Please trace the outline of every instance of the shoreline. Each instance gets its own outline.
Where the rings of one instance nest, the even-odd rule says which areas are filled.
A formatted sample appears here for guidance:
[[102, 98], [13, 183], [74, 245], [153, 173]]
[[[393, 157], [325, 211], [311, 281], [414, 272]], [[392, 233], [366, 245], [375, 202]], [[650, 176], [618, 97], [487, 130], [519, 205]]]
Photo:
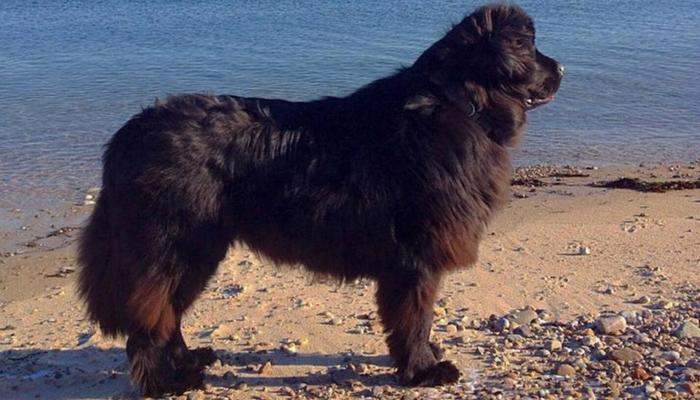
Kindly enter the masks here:
[[[439, 300], [432, 333], [463, 371], [461, 382], [452, 387], [407, 389], [397, 386], [388, 364], [383, 337], [374, 313], [373, 283], [362, 281], [341, 286], [322, 283], [311, 284], [309, 277], [296, 269], [275, 269], [242, 248], [233, 248], [184, 323], [185, 339], [192, 345], [213, 345], [222, 360], [208, 371], [208, 389], [189, 393], [197, 398], [294, 398], [444, 398], [508, 398], [515, 394], [554, 398], [608, 396], [614, 393], [692, 399], [699, 391], [700, 339], [676, 337], [674, 332], [685, 322], [697, 325], [700, 311], [700, 189], [676, 190], [659, 193], [597, 187], [594, 182], [613, 181], [623, 176], [648, 181], [700, 181], [700, 161], [685, 164], [588, 168], [544, 165], [521, 167], [514, 172], [511, 200], [488, 228], [477, 265], [446, 277]], [[0, 322], [0, 353], [5, 361], [0, 367], [0, 398], [132, 398], [122, 341], [103, 338], [85, 318], [74, 291], [75, 267], [73, 256], [78, 229], [93, 207], [70, 204], [53, 211], [16, 213], [16, 229], [2, 229], [0, 259]], [[620, 315], [627, 319], [625, 333], [605, 335], [596, 328], [599, 317]], [[522, 309], [531, 309], [538, 317], [528, 323], [513, 323], [510, 318]], [[632, 361], [614, 359], [623, 348], [636, 352]]]

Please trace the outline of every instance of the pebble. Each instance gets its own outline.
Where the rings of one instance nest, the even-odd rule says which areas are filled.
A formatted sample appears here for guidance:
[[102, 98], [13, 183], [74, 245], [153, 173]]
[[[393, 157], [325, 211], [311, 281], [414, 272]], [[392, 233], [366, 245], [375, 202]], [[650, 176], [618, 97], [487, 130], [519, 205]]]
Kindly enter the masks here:
[[603, 334], [612, 335], [618, 335], [624, 332], [627, 327], [627, 323], [624, 317], [618, 315], [616, 316], [608, 316], [599, 318], [596, 322], [596, 327], [599, 332]]
[[270, 361], [267, 361], [258, 369], [257, 373], [261, 375], [270, 375], [272, 371], [272, 365]]
[[651, 301], [651, 299], [647, 296], [642, 296], [635, 300], [634, 303], [639, 304], [645, 305], [650, 303]]
[[695, 324], [689, 320], [682, 323], [674, 332], [674, 336], [681, 338], [696, 338], [700, 337], [700, 328]]
[[638, 317], [638, 313], [635, 311], [624, 311], [619, 314], [623, 317], [624, 317], [628, 325], [634, 325], [637, 323]]
[[614, 398], [618, 398], [620, 396], [621, 390], [621, 386], [618, 382], [614, 381], [612, 381], [608, 384], [608, 388], [610, 392], [610, 397]]
[[445, 317], [447, 313], [445, 308], [440, 306], [436, 306], [435, 308], [434, 306], [434, 316], [437, 318], [441, 318]]
[[631, 375], [634, 379], [641, 380], [646, 380], [650, 379], [650, 375], [649, 374], [645, 369], [637, 367], [633, 371]]
[[518, 327], [513, 331], [514, 333], [526, 338], [530, 338], [534, 336], [534, 334], [532, 330], [529, 325], [524, 325]]
[[585, 336], [595, 336], [595, 332], [591, 329], [590, 328], [586, 328], [580, 333]]
[[297, 354], [298, 350], [295, 344], [293, 343], [289, 343], [291, 344], [285, 344], [281, 346], [280, 345], [280, 350], [286, 354], [292, 356]]
[[636, 335], [632, 338], [633, 342], [639, 344], [643, 344], [652, 343], [652, 339], [648, 335], [644, 333], [641, 333]]
[[549, 350], [543, 349], [539, 349], [535, 352], [535, 356], [542, 357], [549, 357], [551, 356], [551, 352]]
[[700, 384], [697, 382], [685, 382], [680, 385], [680, 389], [692, 395], [700, 394]]
[[519, 325], [529, 325], [538, 318], [538, 314], [534, 310], [530, 308], [525, 308], [527, 309], [517, 311], [512, 313], [506, 318], [513, 322], [517, 323]]
[[667, 361], [674, 362], [680, 360], [681, 356], [679, 352], [673, 351], [668, 351], [661, 353], [660, 357], [665, 360]]
[[502, 332], [509, 329], [510, 325], [510, 321], [506, 318], [499, 318], [491, 322], [491, 329], [497, 332]]
[[610, 355], [611, 359], [623, 364], [635, 362], [640, 361], [644, 358], [642, 354], [635, 350], [630, 348], [625, 347], [620, 349], [612, 351]]
[[524, 342], [524, 338], [521, 336], [517, 334], [511, 334], [506, 337], [506, 338], [509, 342], [514, 343], [518, 345], [522, 344]]
[[562, 376], [573, 376], [577, 373], [576, 372], [575, 368], [568, 364], [561, 364], [557, 369], [557, 370], [556, 374]]
[[650, 385], [645, 385], [644, 390], [645, 388], [645, 393], [648, 395], [650, 395], [656, 392], [656, 388], [653, 385], [649, 384]]
[[458, 329], [458, 327], [454, 324], [448, 324], [446, 327], [446, 332], [449, 334], [453, 334], [457, 333]]
[[672, 301], [666, 300], [662, 300], [655, 304], [653, 308], [667, 310], [674, 308], [677, 304]]
[[555, 352], [560, 350], [562, 349], [562, 345], [561, 341], [554, 339], [546, 342], [545, 347], [545, 348], [551, 352]]
[[202, 391], [198, 390], [193, 390], [195, 391], [190, 392], [187, 397], [187, 400], [200, 400], [204, 399], [204, 395]]

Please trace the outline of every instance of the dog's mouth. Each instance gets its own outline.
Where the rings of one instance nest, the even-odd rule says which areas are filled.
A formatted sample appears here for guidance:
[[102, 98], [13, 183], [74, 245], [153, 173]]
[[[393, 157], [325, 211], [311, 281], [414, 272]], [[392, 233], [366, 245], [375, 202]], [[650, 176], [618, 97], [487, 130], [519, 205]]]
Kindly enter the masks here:
[[552, 94], [542, 97], [535, 97], [537, 96], [530, 97], [525, 99], [525, 103], [527, 107], [528, 110], [533, 109], [542, 105], [546, 104], [550, 102], [555, 98], [554, 94]]

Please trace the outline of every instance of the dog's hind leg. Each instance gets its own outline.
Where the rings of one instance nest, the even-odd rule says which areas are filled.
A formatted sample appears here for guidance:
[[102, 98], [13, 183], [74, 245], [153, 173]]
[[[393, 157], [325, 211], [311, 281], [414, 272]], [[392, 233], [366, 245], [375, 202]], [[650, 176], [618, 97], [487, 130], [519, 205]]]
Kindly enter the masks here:
[[130, 335], [127, 345], [127, 352], [132, 365], [132, 381], [142, 389], [142, 394], [159, 395], [167, 393], [178, 394], [190, 389], [202, 387], [205, 367], [217, 360], [212, 348], [188, 349], [181, 331], [181, 322], [183, 315], [199, 296], [214, 273], [219, 262], [225, 255], [228, 248], [228, 241], [213, 228], [208, 235], [204, 234], [179, 241], [176, 249], [178, 256], [168, 258], [173, 266], [173, 278], [155, 277], [156, 284], [146, 280], [140, 282], [132, 297], [131, 307], [133, 316], [138, 322], [139, 329]]
[[377, 298], [380, 316], [386, 332], [389, 351], [397, 366], [401, 384], [416, 386], [416, 385], [433, 386], [457, 382], [460, 372], [450, 361], [439, 362], [440, 355], [437, 347], [429, 342], [433, 313], [433, 306], [440, 282], [440, 274], [413, 270], [381, 278], [378, 283]]
[[203, 374], [201, 369], [180, 368], [180, 361], [173, 350], [181, 338], [179, 319], [172, 301], [173, 286], [177, 284], [176, 279], [168, 277], [156, 275], [139, 281], [130, 298], [129, 305], [132, 314], [133, 328], [129, 333], [127, 344], [127, 353], [131, 368], [131, 380], [140, 389], [142, 394], [148, 396], [158, 396], [168, 393], [181, 393], [189, 389], [201, 387], [203, 383]]

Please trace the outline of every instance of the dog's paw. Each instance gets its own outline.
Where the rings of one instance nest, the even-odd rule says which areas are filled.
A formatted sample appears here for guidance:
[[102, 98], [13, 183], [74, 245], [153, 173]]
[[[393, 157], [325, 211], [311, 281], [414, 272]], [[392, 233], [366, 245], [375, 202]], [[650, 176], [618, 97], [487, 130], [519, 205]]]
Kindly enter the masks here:
[[202, 369], [185, 368], [176, 370], [162, 371], [156, 379], [151, 380], [140, 386], [142, 395], [145, 397], [159, 398], [168, 395], [179, 395], [191, 390], [204, 388], [204, 373]]
[[217, 359], [215, 352], [211, 347], [200, 347], [195, 349], [189, 350], [188, 355], [190, 358], [190, 364], [194, 366], [196, 369], [204, 367], [213, 364]]
[[425, 369], [417, 371], [411, 378], [405, 375], [402, 378], [402, 383], [409, 386], [437, 386], [451, 384], [457, 382], [460, 376], [460, 371], [451, 361], [443, 361]]

